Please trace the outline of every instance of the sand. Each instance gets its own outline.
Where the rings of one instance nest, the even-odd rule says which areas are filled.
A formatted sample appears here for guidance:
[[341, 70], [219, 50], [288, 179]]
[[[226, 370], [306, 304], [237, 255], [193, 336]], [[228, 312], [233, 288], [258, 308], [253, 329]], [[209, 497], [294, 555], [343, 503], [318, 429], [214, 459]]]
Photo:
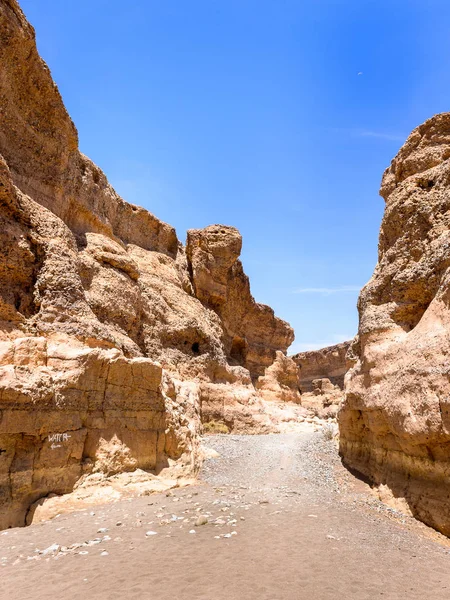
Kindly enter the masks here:
[[[410, 518], [379, 503], [364, 484], [355, 479], [340, 466], [334, 443], [323, 441], [320, 433], [273, 436], [214, 436], [205, 441], [221, 455], [207, 462], [199, 485], [170, 492], [121, 500], [85, 511], [62, 515], [50, 521], [0, 533], [0, 598], [11, 600], [51, 598], [91, 599], [252, 600], [335, 600], [342, 599], [437, 600], [450, 598], [450, 550], [447, 540]], [[42, 553], [54, 543], [60, 548]]]

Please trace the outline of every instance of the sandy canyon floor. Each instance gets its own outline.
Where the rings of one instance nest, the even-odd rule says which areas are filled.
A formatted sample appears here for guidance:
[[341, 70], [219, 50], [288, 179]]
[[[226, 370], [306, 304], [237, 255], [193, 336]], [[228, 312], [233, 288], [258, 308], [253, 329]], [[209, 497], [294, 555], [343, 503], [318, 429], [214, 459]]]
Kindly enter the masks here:
[[10, 600], [23, 600], [53, 597], [89, 600], [98, 599], [257, 600], [333, 600], [342, 599], [437, 600], [450, 598], [450, 545], [448, 540], [414, 520], [380, 503], [365, 484], [356, 479], [341, 466], [334, 442], [326, 440], [321, 432], [306, 431], [302, 433], [264, 436], [211, 436], [204, 439], [205, 445], [219, 454], [205, 462], [199, 485], [159, 494], [124, 499], [88, 510], [59, 516], [55, 520], [0, 532], [0, 597]]

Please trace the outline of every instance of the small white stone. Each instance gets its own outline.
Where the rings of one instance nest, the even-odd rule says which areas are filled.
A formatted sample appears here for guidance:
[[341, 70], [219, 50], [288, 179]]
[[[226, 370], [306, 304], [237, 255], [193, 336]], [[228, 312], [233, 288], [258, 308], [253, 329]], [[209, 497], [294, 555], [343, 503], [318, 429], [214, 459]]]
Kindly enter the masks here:
[[146, 536], [150, 536], [157, 535], [157, 532], [153, 531], [147, 531], [146, 534]]
[[47, 555], [51, 553], [57, 552], [60, 548], [61, 547], [57, 544], [55, 543], [53, 544], [47, 548], [41, 551], [40, 550], [40, 554]]

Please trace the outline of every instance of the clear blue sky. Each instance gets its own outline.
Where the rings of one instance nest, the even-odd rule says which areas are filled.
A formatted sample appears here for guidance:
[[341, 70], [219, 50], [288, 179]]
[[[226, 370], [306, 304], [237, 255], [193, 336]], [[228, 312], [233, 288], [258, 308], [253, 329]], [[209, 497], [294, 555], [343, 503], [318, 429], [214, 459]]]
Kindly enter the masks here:
[[186, 230], [221, 222], [239, 227], [244, 239], [242, 259], [256, 299], [272, 306], [277, 314], [294, 325], [296, 336], [292, 352], [334, 343], [357, 333], [356, 290], [368, 280], [376, 263], [377, 240], [384, 202], [377, 194], [382, 173], [411, 130], [436, 112], [450, 110], [450, 2], [446, 0], [155, 0], [21, 0], [22, 8], [36, 29], [39, 51], [48, 63], [79, 132], [81, 150], [98, 164], [124, 199], [143, 206], [176, 227], [179, 238], [184, 242]]

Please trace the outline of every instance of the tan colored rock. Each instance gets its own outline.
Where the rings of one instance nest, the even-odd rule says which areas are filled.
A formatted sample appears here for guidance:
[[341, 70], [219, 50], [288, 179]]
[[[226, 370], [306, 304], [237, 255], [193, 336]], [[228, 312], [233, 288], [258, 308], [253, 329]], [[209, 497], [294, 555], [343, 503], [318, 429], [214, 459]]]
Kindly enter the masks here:
[[56, 215], [81, 239], [86, 232], [100, 233], [110, 237], [117, 237], [125, 243], [135, 244], [145, 249], [160, 251], [174, 257], [177, 252], [178, 242], [174, 228], [162, 222], [142, 208], [125, 203], [109, 185], [105, 176], [90, 160], [79, 152], [77, 131], [67, 112], [47, 66], [38, 55], [33, 28], [26, 20], [16, 0], [3, 0], [0, 7], [0, 28], [2, 34], [0, 48], [0, 61], [2, 65], [2, 79], [0, 93], [2, 116], [0, 135], [0, 153], [10, 168], [15, 185], [23, 192]]
[[450, 536], [450, 376], [448, 358], [450, 347], [449, 271], [450, 225], [450, 112], [432, 117], [413, 132], [384, 175], [381, 190], [386, 206], [380, 233], [378, 262], [371, 280], [362, 290], [359, 300], [359, 336], [352, 345], [355, 363], [346, 378], [346, 399], [340, 414], [340, 451], [346, 463], [382, 486], [384, 498], [388, 487], [396, 499], [404, 498], [414, 516]]
[[346, 357], [351, 341], [338, 344], [317, 350], [302, 352], [292, 356], [292, 358], [298, 366], [300, 370], [300, 386], [302, 393], [311, 392], [314, 390], [313, 380], [326, 379], [330, 380], [332, 384], [336, 385], [342, 390], [344, 386], [344, 377], [351, 364]]
[[255, 385], [256, 389], [259, 390], [261, 397], [269, 401], [274, 400], [301, 403], [301, 398], [299, 380], [299, 370], [295, 362], [280, 351], [277, 351], [275, 361], [265, 371], [264, 375], [259, 377]]
[[[161, 474], [172, 479], [195, 476], [200, 463], [199, 433], [203, 422], [217, 412], [233, 431], [275, 431], [282, 417], [275, 411], [269, 412], [253, 383], [260, 376], [269, 378], [275, 394], [289, 389], [285, 368], [271, 367], [279, 351], [285, 352], [293, 338], [293, 330], [268, 307], [255, 303], [240, 261], [241, 237], [235, 228], [216, 226], [189, 233], [186, 251], [172, 227], [138, 206], [130, 205], [117, 195], [100, 169], [79, 152], [77, 134], [48, 69], [37, 53], [34, 33], [15, 0], [0, 0], [0, 510], [0, 528], [24, 524], [29, 507], [41, 507], [79, 506], [85, 497], [97, 497], [97, 491], [80, 494], [80, 483], [120, 477], [126, 472], [144, 471], [149, 477]], [[78, 495], [67, 498], [76, 487]]]
[[[156, 472], [167, 466], [169, 459], [178, 460], [185, 473], [195, 470], [196, 420], [199, 421], [197, 395], [190, 415], [182, 394], [178, 393], [175, 407], [160, 365], [144, 357], [126, 358], [116, 349], [105, 350], [88, 348], [70, 338], [53, 340], [50, 336], [44, 349], [42, 338], [21, 338], [8, 342], [14, 362], [0, 367], [0, 396], [1, 400], [0, 445], [2, 452], [0, 466], [1, 513], [0, 528], [21, 524], [29, 504], [50, 493], [64, 494], [70, 492], [82, 475], [98, 472], [108, 475], [139, 469]], [[40, 349], [38, 365], [36, 365], [36, 346]]]
[[253, 378], [264, 375], [264, 370], [274, 362], [278, 350], [285, 352], [294, 339], [294, 333], [289, 324], [276, 317], [270, 307], [256, 303], [250, 291], [249, 279], [245, 274], [239, 258], [242, 245], [241, 236], [235, 228], [219, 225], [213, 225], [200, 230], [189, 230], [187, 237], [187, 254], [195, 295], [207, 306], [211, 307], [220, 317], [225, 332], [224, 342], [226, 354], [234, 364], [243, 366], [250, 371]]
[[344, 398], [344, 394], [340, 387], [334, 384], [328, 378], [318, 379], [312, 381], [312, 391], [301, 394], [301, 403], [303, 407], [314, 413], [314, 415], [321, 419], [336, 418], [339, 410]]
[[26, 520], [27, 524], [37, 523], [51, 519], [62, 513], [76, 511], [85, 510], [110, 501], [116, 501], [124, 497], [136, 495], [146, 496], [156, 492], [160, 493], [172, 489], [186, 486], [195, 482], [193, 479], [169, 478], [153, 475], [147, 471], [137, 469], [130, 472], [123, 472], [113, 476], [109, 476], [99, 473], [83, 476], [77, 484], [73, 492], [61, 495], [52, 494], [35, 502], [30, 508]]

